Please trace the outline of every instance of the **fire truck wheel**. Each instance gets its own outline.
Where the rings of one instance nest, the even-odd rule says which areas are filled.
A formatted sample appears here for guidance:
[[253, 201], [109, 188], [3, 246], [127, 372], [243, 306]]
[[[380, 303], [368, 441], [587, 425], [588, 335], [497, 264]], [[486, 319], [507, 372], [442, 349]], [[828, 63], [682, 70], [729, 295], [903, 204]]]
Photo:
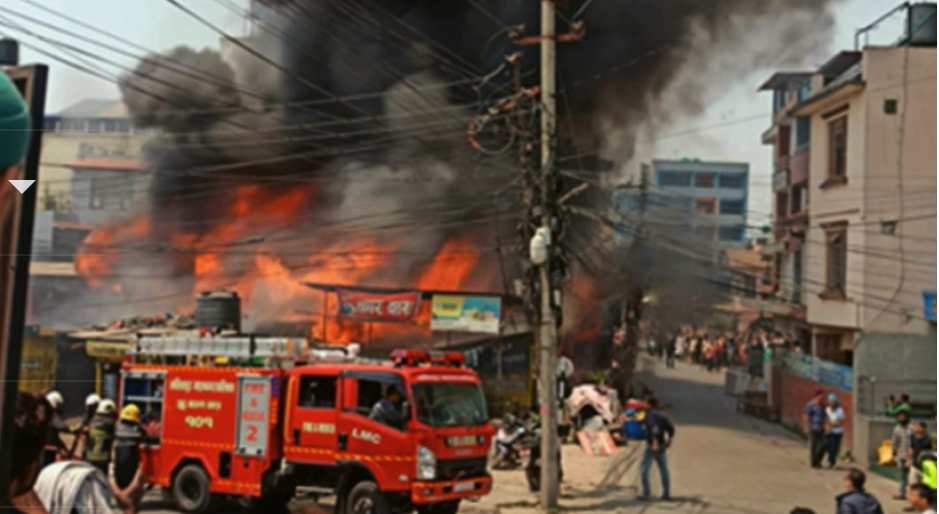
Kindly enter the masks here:
[[346, 514], [390, 514], [391, 511], [387, 500], [381, 492], [375, 482], [366, 480], [358, 483], [352, 487], [348, 495], [348, 499], [346, 503]]
[[460, 500], [426, 505], [418, 507], [418, 514], [457, 514], [459, 508]]
[[190, 464], [185, 466], [177, 472], [172, 487], [173, 497], [179, 509], [189, 514], [201, 514], [209, 510], [213, 499], [210, 490], [210, 478], [202, 467], [196, 464]]

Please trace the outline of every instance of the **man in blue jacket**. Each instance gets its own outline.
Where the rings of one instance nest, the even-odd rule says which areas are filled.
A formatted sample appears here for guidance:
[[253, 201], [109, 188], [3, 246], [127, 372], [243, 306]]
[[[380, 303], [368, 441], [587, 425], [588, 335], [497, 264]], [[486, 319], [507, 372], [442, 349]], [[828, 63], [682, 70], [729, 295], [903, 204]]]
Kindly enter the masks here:
[[864, 486], [866, 479], [866, 475], [860, 470], [855, 468], [849, 471], [844, 480], [846, 492], [841, 494], [836, 497], [837, 507], [837, 514], [883, 514], [883, 510], [880, 504], [876, 498], [865, 491]]
[[648, 500], [650, 496], [650, 488], [649, 475], [653, 461], [658, 465], [662, 486], [662, 500], [670, 500], [670, 483], [666, 457], [666, 452], [674, 438], [675, 429], [670, 420], [663, 414], [658, 411], [659, 405], [657, 399], [651, 397], [648, 401], [649, 407], [645, 420], [647, 446], [640, 466], [640, 470], [643, 493], [640, 500]]

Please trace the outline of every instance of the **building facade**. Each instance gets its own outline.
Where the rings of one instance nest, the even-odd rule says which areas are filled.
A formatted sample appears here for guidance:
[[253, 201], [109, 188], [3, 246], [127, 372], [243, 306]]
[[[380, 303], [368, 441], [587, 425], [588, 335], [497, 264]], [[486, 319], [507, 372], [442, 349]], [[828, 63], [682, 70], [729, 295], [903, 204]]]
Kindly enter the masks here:
[[723, 247], [742, 247], [746, 245], [748, 202], [749, 165], [745, 163], [701, 161], [696, 159], [657, 160], [651, 162], [650, 189], [684, 203], [694, 213], [692, 229], [698, 241], [716, 258]]
[[812, 72], [787, 72], [773, 74], [759, 89], [773, 92], [773, 114], [771, 127], [762, 134], [762, 143], [773, 146], [773, 165], [772, 185], [773, 197], [771, 243], [764, 247], [764, 255], [772, 265], [765, 281], [779, 303], [774, 319], [777, 328], [807, 351], [811, 346], [811, 333], [806, 322], [804, 278], [806, 263], [805, 238], [809, 221], [808, 210], [810, 196], [808, 188], [811, 141], [811, 124], [808, 116], [797, 117], [791, 114], [792, 107], [810, 96]]
[[935, 341], [935, 323], [924, 311], [924, 293], [935, 292], [936, 274], [935, 236], [936, 232], [936, 48], [893, 46], [838, 53], [812, 76], [812, 95], [790, 108], [793, 116], [810, 119], [812, 152], [809, 157], [810, 220], [805, 238], [807, 318], [812, 328], [813, 354], [835, 362], [850, 363], [857, 339], [866, 332], [920, 335]]
[[[777, 364], [776, 368], [804, 368], [799, 374], [810, 379], [811, 385], [845, 393], [843, 401], [851, 406], [852, 428], [847, 447], [860, 467], [876, 466], [876, 447], [889, 436], [895, 421], [884, 409], [887, 397], [910, 394], [914, 416], [934, 426], [936, 402], [936, 137], [936, 6], [933, 2], [901, 5], [883, 17], [904, 16], [904, 33], [895, 43], [839, 52], [812, 73], [779, 73], [762, 86], [774, 93], [774, 124], [763, 136], [764, 143], [774, 144], [774, 241], [771, 250], [777, 299], [804, 304], [811, 354]], [[809, 400], [810, 388], [791, 388], [788, 400], [795, 408]], [[788, 388], [792, 373], [773, 373], [774, 387]]]
[[71, 186], [73, 168], [69, 165], [77, 160], [96, 159], [136, 160], [142, 159], [142, 148], [151, 132], [137, 129], [131, 122], [126, 108], [121, 100], [85, 99], [59, 112], [46, 117], [43, 138], [37, 210], [65, 213], [72, 208]]

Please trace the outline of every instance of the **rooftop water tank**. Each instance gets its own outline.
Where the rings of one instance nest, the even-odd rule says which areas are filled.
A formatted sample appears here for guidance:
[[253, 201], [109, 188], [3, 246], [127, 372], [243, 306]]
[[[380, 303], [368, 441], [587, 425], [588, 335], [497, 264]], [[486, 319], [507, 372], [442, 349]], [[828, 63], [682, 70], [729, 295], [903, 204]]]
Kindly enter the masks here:
[[195, 317], [197, 326], [201, 328], [211, 328], [230, 329], [240, 332], [240, 298], [236, 292], [223, 290], [203, 292], [197, 300]]

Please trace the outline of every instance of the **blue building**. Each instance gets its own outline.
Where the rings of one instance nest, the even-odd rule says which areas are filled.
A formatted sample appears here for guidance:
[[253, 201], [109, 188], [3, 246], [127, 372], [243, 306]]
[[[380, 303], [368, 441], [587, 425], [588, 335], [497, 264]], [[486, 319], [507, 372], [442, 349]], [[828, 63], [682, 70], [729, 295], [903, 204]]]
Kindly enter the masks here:
[[651, 191], [668, 198], [670, 203], [685, 204], [686, 212], [693, 213], [688, 221], [698, 241], [712, 244], [715, 251], [727, 247], [741, 247], [746, 246], [749, 167], [748, 163], [703, 161], [695, 159], [676, 160], [653, 160], [651, 164], [651, 175], [648, 179]]

